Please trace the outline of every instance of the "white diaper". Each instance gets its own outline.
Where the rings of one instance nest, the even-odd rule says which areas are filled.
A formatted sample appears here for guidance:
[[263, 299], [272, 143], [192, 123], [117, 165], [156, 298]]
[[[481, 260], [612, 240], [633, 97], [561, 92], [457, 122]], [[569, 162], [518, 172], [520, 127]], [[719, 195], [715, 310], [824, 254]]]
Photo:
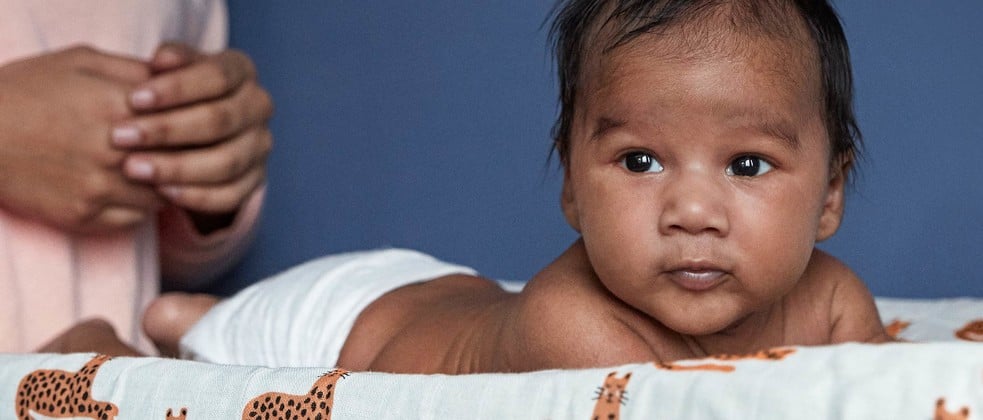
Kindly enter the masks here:
[[367, 306], [386, 293], [405, 285], [421, 282], [452, 274], [476, 274], [474, 269], [442, 262], [426, 254], [404, 249], [388, 249], [326, 256], [306, 263], [252, 285], [214, 307], [181, 338], [180, 349], [183, 358], [214, 363], [279, 367], [335, 366], [341, 350], [357, 317]]

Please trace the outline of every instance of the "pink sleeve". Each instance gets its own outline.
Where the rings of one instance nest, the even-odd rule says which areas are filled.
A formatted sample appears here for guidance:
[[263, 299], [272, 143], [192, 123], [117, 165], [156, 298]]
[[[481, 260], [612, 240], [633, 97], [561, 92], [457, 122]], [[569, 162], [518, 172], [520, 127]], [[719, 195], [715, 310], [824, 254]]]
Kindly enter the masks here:
[[197, 47], [204, 52], [213, 53], [221, 51], [227, 48], [228, 44], [228, 14], [226, 2], [219, 0], [213, 0], [205, 6], [207, 8], [202, 15], [193, 17], [197, 19], [202, 19], [201, 31], [197, 37]]
[[181, 290], [196, 289], [206, 285], [229, 270], [240, 260], [252, 241], [261, 211], [266, 186], [256, 190], [240, 209], [231, 226], [203, 236], [196, 229], [187, 213], [181, 209], [173, 206], [161, 211], [159, 218], [159, 245], [162, 283], [168, 287]]

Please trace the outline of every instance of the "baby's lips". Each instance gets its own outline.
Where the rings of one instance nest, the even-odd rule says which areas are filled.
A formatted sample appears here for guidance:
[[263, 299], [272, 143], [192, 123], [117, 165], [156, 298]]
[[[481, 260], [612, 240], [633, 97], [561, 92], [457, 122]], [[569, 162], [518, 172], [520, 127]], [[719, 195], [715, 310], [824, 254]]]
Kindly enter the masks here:
[[725, 281], [727, 277], [727, 273], [721, 270], [715, 269], [693, 268], [685, 268], [683, 269], [673, 270], [666, 273], [671, 280], [684, 289], [697, 292], [712, 289]]

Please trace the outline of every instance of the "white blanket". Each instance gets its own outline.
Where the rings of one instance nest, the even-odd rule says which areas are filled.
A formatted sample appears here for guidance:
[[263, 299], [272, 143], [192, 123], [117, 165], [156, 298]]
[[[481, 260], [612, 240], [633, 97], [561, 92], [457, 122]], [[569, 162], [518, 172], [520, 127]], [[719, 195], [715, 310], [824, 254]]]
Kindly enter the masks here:
[[0, 354], [0, 419], [26, 419], [18, 414], [25, 410], [35, 418], [66, 418], [164, 419], [170, 410], [171, 418], [208, 419], [275, 418], [288, 418], [355, 419], [406, 418], [441, 419], [578, 419], [599, 418], [648, 419], [715, 418], [726, 419], [983, 419], [983, 343], [971, 342], [983, 325], [983, 299], [916, 301], [878, 300], [886, 322], [897, 321], [894, 328], [905, 339], [946, 341], [876, 345], [849, 344], [820, 347], [790, 347], [751, 355], [683, 361], [667, 365], [650, 363], [581, 370], [451, 376], [342, 372], [331, 368], [269, 368], [221, 365], [155, 358], [120, 358], [104, 360], [92, 354], [54, 355]]

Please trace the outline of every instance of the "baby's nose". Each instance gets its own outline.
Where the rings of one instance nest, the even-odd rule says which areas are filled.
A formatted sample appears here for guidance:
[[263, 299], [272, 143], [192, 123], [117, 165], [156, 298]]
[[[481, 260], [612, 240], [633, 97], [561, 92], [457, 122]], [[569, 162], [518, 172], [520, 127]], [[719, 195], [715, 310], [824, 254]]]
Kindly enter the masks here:
[[661, 200], [663, 204], [659, 222], [660, 232], [665, 235], [682, 234], [710, 234], [721, 237], [726, 236], [729, 232], [729, 221], [725, 188], [715, 179], [702, 171], [691, 171], [674, 175], [663, 191], [663, 196]]

